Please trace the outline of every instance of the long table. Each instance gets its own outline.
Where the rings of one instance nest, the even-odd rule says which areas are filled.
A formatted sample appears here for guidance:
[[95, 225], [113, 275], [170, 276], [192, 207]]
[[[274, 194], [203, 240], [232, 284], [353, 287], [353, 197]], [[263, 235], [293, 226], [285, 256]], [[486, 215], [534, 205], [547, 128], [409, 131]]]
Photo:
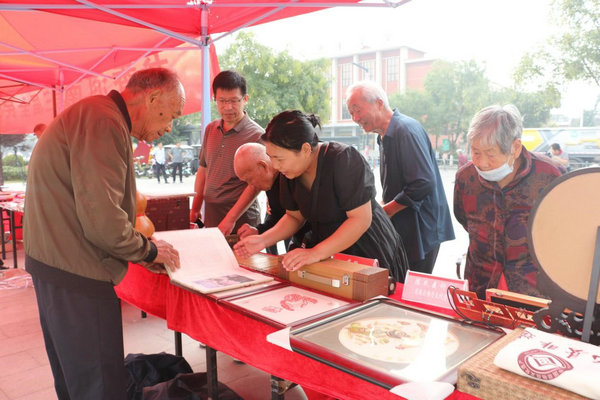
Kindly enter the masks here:
[[[136, 264], [130, 264], [126, 277], [116, 288], [118, 296], [123, 300], [155, 316], [166, 319], [168, 328], [178, 332], [182, 332], [214, 349], [222, 352], [273, 375], [296, 383], [302, 386], [309, 399], [323, 399], [331, 397], [342, 399], [359, 399], [372, 398], [397, 400], [402, 398], [381, 387], [312, 359], [267, 342], [266, 336], [277, 329], [222, 305], [209, 298], [183, 289], [171, 284], [167, 275], [155, 274]], [[457, 400], [473, 400], [475, 397], [456, 391], [446, 399]], [[401, 285], [394, 298], [398, 298]]]

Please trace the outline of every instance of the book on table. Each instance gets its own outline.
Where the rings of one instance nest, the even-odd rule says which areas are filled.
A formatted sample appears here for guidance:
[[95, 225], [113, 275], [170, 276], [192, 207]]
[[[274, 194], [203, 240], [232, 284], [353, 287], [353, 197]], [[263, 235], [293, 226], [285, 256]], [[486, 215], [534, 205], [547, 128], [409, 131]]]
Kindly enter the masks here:
[[234, 254], [222, 233], [216, 228], [207, 228], [203, 229], [192, 229], [156, 232], [153, 237], [171, 243], [179, 252], [181, 268], [173, 272], [166, 268], [172, 283], [189, 290], [205, 294], [264, 283], [273, 280], [273, 277], [250, 271], [239, 266]]

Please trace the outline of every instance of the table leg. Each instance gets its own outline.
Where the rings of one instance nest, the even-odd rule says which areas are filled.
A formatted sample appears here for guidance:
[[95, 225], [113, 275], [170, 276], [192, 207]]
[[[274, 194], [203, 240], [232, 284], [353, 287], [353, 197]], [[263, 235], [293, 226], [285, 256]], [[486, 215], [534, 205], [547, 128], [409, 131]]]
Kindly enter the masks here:
[[14, 262], [13, 267], [17, 269], [17, 242], [15, 228], [15, 214], [13, 211], [9, 211], [10, 219], [10, 226], [12, 239], [13, 249], [13, 258]]
[[209, 399], [217, 400], [219, 395], [218, 390], [217, 364], [216, 350], [208, 346], [207, 345], [205, 349], [206, 353], [207, 382], [207, 391]]
[[5, 221], [4, 213], [5, 213], [4, 209], [0, 209], [0, 222], [1, 242], [2, 242], [1, 247], [2, 255], [2, 259], [6, 259], [6, 251], [4, 239], [5, 234], [4, 225], [4, 219]]
[[181, 332], [175, 331], [174, 331], [175, 351], [176, 355], [178, 356], [182, 356], [182, 339]]
[[286, 385], [286, 381], [283, 379], [273, 375], [272, 374], [270, 378], [271, 384], [271, 400], [284, 400], [285, 393], [288, 388]]

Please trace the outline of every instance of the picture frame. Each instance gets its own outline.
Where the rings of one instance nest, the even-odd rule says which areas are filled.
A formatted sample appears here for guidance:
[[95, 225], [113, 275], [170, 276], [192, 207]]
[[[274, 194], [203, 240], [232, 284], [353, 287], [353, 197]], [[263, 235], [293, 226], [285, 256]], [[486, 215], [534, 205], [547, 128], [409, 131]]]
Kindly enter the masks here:
[[267, 288], [263, 291], [226, 298], [220, 301], [220, 304], [236, 310], [246, 315], [272, 326], [279, 328], [301, 324], [336, 313], [355, 305], [354, 301], [335, 297], [293, 285], [288, 285]]
[[439, 314], [430, 313], [416, 308], [405, 306], [391, 299], [375, 299], [331, 316], [293, 328], [290, 333], [290, 343], [292, 350], [363, 379], [387, 389], [408, 382], [443, 381], [456, 384], [456, 372], [460, 364], [479, 352], [504, 335], [503, 331], [467, 324]]

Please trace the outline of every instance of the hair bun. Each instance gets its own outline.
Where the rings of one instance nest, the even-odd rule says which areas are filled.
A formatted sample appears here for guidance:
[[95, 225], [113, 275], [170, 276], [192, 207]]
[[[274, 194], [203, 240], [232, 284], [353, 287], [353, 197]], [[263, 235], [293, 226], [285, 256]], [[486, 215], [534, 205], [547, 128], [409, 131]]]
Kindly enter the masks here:
[[311, 113], [312, 114], [306, 114], [306, 118], [309, 120], [313, 127], [321, 126], [320, 122], [320, 118], [316, 115]]

